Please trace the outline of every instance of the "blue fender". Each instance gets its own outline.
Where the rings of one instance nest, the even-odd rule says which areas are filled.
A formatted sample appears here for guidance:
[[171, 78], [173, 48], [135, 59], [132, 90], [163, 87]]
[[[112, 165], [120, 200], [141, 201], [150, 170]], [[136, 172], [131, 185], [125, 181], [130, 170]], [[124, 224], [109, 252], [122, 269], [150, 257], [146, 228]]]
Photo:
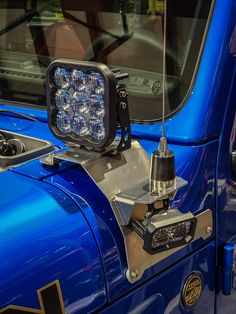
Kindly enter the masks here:
[[9, 171], [1, 174], [0, 187], [0, 276], [0, 310], [11, 304], [18, 306], [22, 306], [34, 308], [40, 308], [37, 294], [37, 290], [54, 281], [59, 280], [67, 313], [88, 313], [96, 310], [105, 304], [106, 298], [103, 269], [98, 249], [90, 228], [79, 207], [61, 191], [45, 183], [25, 177]]

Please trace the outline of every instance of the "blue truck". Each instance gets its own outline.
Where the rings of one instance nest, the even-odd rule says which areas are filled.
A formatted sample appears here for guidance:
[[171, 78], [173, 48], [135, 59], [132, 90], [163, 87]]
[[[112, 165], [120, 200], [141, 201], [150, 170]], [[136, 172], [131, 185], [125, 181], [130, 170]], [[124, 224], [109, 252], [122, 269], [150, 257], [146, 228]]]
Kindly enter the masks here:
[[[118, 0], [101, 1], [48, 0], [1, 0], [0, 5], [0, 263], [0, 313], [39, 313], [43, 314], [82, 313], [202, 313], [236, 314], [236, 136], [236, 0], [169, 0], [164, 7], [164, 1]], [[54, 92], [64, 107], [65, 98], [75, 90], [68, 86], [71, 82], [65, 71], [77, 71], [80, 65], [100, 69], [106, 84], [99, 87], [96, 94], [115, 88], [107, 77], [122, 79], [119, 92], [128, 92], [130, 123], [124, 128], [127, 133], [131, 125], [127, 140], [121, 130], [111, 127], [113, 122], [109, 120], [109, 132], [128, 141], [132, 136], [132, 143], [116, 154], [108, 157], [95, 148], [85, 150], [86, 145], [77, 145], [77, 137], [57, 136], [54, 126], [69, 135], [72, 128], [66, 116], [54, 117], [54, 111], [47, 109]], [[165, 110], [165, 133], [170, 151], [174, 152], [176, 175], [175, 188], [168, 199], [150, 193], [137, 197], [139, 184], [149, 171], [151, 157], [162, 136], [163, 93], [166, 95]], [[149, 219], [150, 203], [157, 204], [158, 219], [152, 225], [156, 234], [151, 234], [151, 249], [145, 238], [149, 229], [143, 222]], [[52, 86], [50, 72], [56, 64], [61, 73], [55, 84], [66, 89], [66, 94]], [[164, 86], [163, 65], [164, 38], [166, 41], [166, 77]], [[96, 114], [106, 115], [112, 111], [111, 106]], [[99, 139], [106, 137], [105, 130], [100, 127]], [[113, 101], [110, 92], [107, 107]], [[162, 34], [165, 27], [166, 39]]]

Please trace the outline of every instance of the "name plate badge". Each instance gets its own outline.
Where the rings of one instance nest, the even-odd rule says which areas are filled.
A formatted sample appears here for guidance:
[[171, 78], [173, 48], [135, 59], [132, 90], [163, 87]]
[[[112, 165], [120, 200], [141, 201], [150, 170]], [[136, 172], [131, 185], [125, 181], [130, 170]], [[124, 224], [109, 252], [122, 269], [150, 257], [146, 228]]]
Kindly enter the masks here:
[[183, 305], [187, 308], [191, 308], [196, 304], [199, 299], [201, 295], [203, 284], [202, 279], [200, 275], [196, 273], [191, 273], [185, 282], [183, 287], [182, 290], [182, 301]]

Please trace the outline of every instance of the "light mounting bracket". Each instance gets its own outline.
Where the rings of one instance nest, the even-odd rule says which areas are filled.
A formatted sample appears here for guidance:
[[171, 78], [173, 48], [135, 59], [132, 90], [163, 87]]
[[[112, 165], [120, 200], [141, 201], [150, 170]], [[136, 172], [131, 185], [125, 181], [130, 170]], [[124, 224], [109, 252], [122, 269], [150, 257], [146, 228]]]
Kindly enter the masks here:
[[117, 112], [118, 114], [118, 119], [119, 127], [121, 131], [121, 138], [119, 143], [116, 150], [120, 152], [127, 149], [131, 147], [131, 137], [130, 118], [128, 104], [128, 94], [125, 88], [124, 84], [117, 86], [118, 102]]
[[[64, 161], [69, 161], [81, 165], [106, 197], [110, 203], [124, 239], [127, 261], [127, 278], [131, 283], [135, 282], [141, 278], [145, 270], [159, 262], [183, 248], [188, 243], [182, 243], [177, 247], [173, 247], [164, 251], [155, 252], [155, 254], [151, 254], [144, 249], [144, 241], [140, 235], [130, 226], [134, 221], [143, 220], [153, 206], [157, 209], [165, 208], [169, 211], [169, 200], [173, 198], [177, 191], [188, 183], [180, 177], [176, 177], [176, 184], [168, 188], [157, 194], [149, 192], [150, 158], [142, 147], [137, 141], [133, 141], [130, 149], [125, 150], [115, 155], [109, 153], [108, 148], [102, 152], [90, 151], [83, 150], [76, 148], [71, 148], [64, 151], [58, 151], [45, 157], [40, 161], [47, 166], [53, 166]], [[191, 241], [194, 241], [200, 238], [205, 239], [211, 236], [208, 230], [212, 230], [212, 211], [209, 209], [194, 217], [190, 212], [183, 214], [175, 211], [175, 219], [196, 219], [196, 228]], [[158, 229], [161, 226], [157, 225]]]

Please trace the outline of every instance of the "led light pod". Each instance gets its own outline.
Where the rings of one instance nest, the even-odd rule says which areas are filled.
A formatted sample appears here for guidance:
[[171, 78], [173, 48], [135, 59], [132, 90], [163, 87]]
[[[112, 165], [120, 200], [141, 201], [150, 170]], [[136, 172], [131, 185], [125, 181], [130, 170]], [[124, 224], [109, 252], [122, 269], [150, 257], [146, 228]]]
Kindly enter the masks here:
[[177, 247], [190, 243], [193, 239], [195, 232], [197, 220], [191, 212], [183, 214], [178, 211], [174, 209], [169, 210], [152, 216], [143, 220], [144, 221], [138, 220], [134, 221], [132, 225], [133, 229], [143, 238], [144, 242], [143, 248], [150, 254], [154, 254]]
[[119, 123], [117, 111], [119, 97], [117, 91], [117, 79], [115, 74], [105, 65], [92, 62], [80, 62], [60, 59], [51, 63], [48, 69], [46, 77], [46, 89], [48, 112], [48, 122], [51, 130], [55, 136], [65, 142], [96, 148], [103, 148], [111, 144], [114, 140]]

